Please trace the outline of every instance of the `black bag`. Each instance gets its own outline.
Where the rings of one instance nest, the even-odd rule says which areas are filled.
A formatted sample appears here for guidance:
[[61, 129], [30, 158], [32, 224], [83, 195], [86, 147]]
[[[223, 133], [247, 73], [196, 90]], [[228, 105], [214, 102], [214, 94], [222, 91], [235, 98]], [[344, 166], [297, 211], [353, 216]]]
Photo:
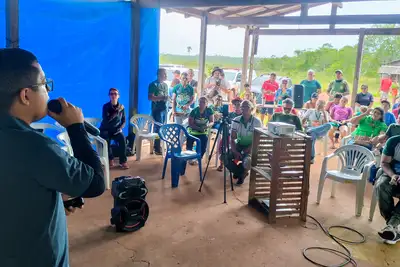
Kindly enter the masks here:
[[148, 190], [145, 184], [145, 180], [141, 177], [125, 176], [116, 178], [112, 183], [112, 189], [111, 193], [114, 198], [114, 206], [111, 210], [111, 224], [116, 226], [116, 230], [119, 232], [131, 232], [136, 231], [143, 227], [149, 215], [149, 206], [145, 200]]

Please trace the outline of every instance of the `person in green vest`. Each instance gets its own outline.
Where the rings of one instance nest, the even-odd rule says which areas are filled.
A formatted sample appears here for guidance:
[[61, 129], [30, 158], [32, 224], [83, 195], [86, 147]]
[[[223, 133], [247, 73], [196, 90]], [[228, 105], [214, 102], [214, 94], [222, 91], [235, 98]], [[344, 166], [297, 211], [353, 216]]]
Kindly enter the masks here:
[[307, 79], [303, 80], [302, 80], [300, 84], [304, 86], [304, 97], [303, 102], [305, 103], [310, 100], [311, 100], [311, 96], [315, 93], [320, 94], [321, 92], [321, 85], [315, 78], [315, 71], [311, 69], [309, 69], [307, 75]]
[[339, 93], [345, 96], [350, 94], [349, 86], [346, 80], [343, 79], [343, 73], [341, 70], [337, 70], [335, 71], [336, 77], [336, 79], [329, 84], [328, 89], [329, 100], [332, 101], [336, 93]]

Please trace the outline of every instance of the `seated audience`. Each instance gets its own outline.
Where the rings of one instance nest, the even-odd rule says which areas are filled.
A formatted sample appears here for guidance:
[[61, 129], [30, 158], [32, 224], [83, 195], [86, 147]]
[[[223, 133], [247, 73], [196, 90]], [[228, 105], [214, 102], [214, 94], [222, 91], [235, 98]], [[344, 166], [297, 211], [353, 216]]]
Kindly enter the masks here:
[[317, 93], [313, 93], [311, 96], [311, 100], [307, 101], [304, 105], [304, 108], [307, 109], [314, 109], [316, 108], [316, 104], [318, 100], [318, 95]]
[[332, 127], [329, 133], [329, 135], [331, 142], [331, 148], [335, 150], [335, 143], [338, 143], [339, 137], [344, 137], [348, 135], [349, 131], [349, 129], [347, 125], [348, 120], [352, 117], [353, 112], [351, 108], [346, 106], [348, 102], [348, 100], [346, 97], [342, 97], [339, 104], [331, 108], [330, 115], [332, 120], [331, 121]]
[[369, 108], [373, 107], [374, 99], [371, 93], [368, 92], [368, 86], [364, 84], [361, 87], [361, 92], [356, 95], [355, 103], [356, 107], [365, 106]]
[[231, 139], [230, 143], [231, 147], [231, 153], [228, 157], [227, 161], [225, 164], [229, 170], [233, 173], [233, 177], [237, 180], [236, 184], [239, 185], [243, 184], [244, 180], [248, 173], [250, 169], [251, 165], [251, 153], [253, 136], [253, 132], [256, 127], [262, 127], [261, 121], [256, 117], [252, 115], [253, 110], [254, 108], [251, 102], [247, 100], [245, 100], [241, 103], [242, 115], [237, 117], [232, 121], [231, 132]]
[[315, 141], [319, 138], [326, 136], [329, 131], [332, 127], [330, 123], [329, 124], [330, 118], [328, 112], [324, 110], [325, 106], [325, 101], [321, 100], [318, 100], [315, 109], [311, 109], [307, 110], [303, 117], [302, 121], [305, 126], [305, 132], [312, 137], [312, 141], [311, 162], [314, 163], [315, 153]]
[[332, 108], [340, 103], [341, 98], [343, 97], [342, 94], [338, 93], [337, 92], [334, 96], [334, 97], [333, 101], [329, 101], [326, 106], [325, 109], [325, 110], [329, 112], [330, 115], [330, 113]]
[[118, 154], [120, 166], [124, 169], [128, 169], [126, 151], [126, 141], [122, 130], [125, 126], [126, 121], [125, 114], [125, 110], [123, 105], [118, 102], [120, 96], [119, 91], [115, 88], [111, 88], [109, 91], [110, 102], [106, 103], [103, 107], [102, 114], [102, 120], [100, 128], [100, 136], [107, 141], [108, 145], [108, 152], [110, 163], [110, 167], [115, 166], [113, 161], [114, 157], [110, 144], [112, 140], [116, 141], [118, 146]]
[[[250, 88], [249, 84], [246, 83], [244, 86], [245, 86], [245, 91], [242, 93], [240, 98], [242, 98], [244, 100], [248, 100], [254, 105], [252, 106], [256, 106], [256, 102], [253, 92], [251, 92], [251, 88]], [[253, 113], [257, 112], [255, 108]]]
[[[358, 126], [352, 135], [354, 136], [354, 143], [362, 146], [366, 147], [371, 150], [375, 144], [375, 139], [373, 139], [386, 131], [387, 127], [383, 120], [384, 112], [382, 108], [378, 107], [374, 109], [369, 109], [364, 113], [358, 116], [353, 117], [350, 121], [354, 124]], [[372, 110], [372, 116], [370, 114]]]
[[175, 123], [182, 125], [184, 120], [188, 118], [191, 110], [191, 106], [194, 101], [194, 91], [193, 87], [189, 85], [188, 80], [188, 74], [183, 71], [180, 82], [173, 88], [172, 103], [172, 107]]
[[302, 125], [300, 120], [299, 117], [293, 114], [292, 111], [294, 103], [289, 97], [282, 102], [282, 106], [283, 112], [281, 113], [274, 113], [271, 120], [273, 122], [281, 122], [291, 124], [295, 126], [297, 131], [302, 131]]
[[[201, 156], [203, 157], [207, 147], [208, 139], [208, 129], [213, 126], [214, 120], [214, 111], [209, 107], [207, 107], [208, 102], [206, 97], [201, 97], [199, 100], [199, 106], [192, 110], [189, 116], [189, 123], [188, 132], [195, 137], [199, 138], [201, 143]], [[193, 150], [194, 139], [189, 138], [186, 142], [186, 146], [187, 150]], [[192, 161], [191, 164], [192, 164], [196, 161]]]
[[214, 113], [214, 123], [212, 128], [215, 129], [219, 129], [219, 127], [222, 121], [223, 111], [223, 99], [221, 95], [218, 95], [216, 98], [215, 102], [216, 103], [209, 106], [213, 111]]
[[[282, 106], [282, 105], [280, 106], [276, 108], [275, 107], [274, 113], [283, 113], [284, 111], [284, 110]], [[291, 113], [292, 114], [298, 116], [299, 114], [295, 108], [292, 108]], [[283, 96], [282, 98], [283, 100], [281, 101], [284, 101], [286, 99], [291, 99], [291, 98], [287, 96]]]
[[380, 212], [386, 222], [386, 226], [378, 232], [379, 236], [388, 244], [396, 244], [400, 239], [400, 201], [395, 206], [393, 197], [400, 197], [400, 136], [394, 136], [389, 138], [383, 150], [381, 161], [381, 165], [383, 172], [376, 181], [374, 189], [376, 193], [378, 200]]
[[381, 102], [381, 106], [385, 113], [384, 114], [384, 121], [387, 126], [392, 125], [390, 124], [396, 123], [396, 119], [393, 113], [389, 111], [390, 109], [391, 104], [390, 103], [388, 100], [384, 100], [382, 101]]
[[275, 96], [275, 102], [277, 105], [281, 105], [283, 100], [285, 96], [291, 98], [292, 98], [292, 89], [290, 88], [288, 88], [288, 79], [284, 78], [283, 78], [281, 82], [280, 88], [276, 91]]

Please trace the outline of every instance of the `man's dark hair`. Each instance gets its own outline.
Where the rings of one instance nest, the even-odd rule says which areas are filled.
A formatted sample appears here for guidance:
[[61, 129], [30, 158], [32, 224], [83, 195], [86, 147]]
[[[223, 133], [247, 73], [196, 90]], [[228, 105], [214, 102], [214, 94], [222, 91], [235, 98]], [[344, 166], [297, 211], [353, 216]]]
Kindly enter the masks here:
[[388, 105], [390, 109], [391, 105], [390, 102], [385, 99], [381, 101], [381, 104], [388, 104]]
[[272, 72], [271, 74], [270, 72], [270, 76], [272, 76], [276, 77], [276, 73]]
[[32, 87], [37, 84], [39, 69], [33, 66], [33, 63], [37, 62], [37, 57], [30, 52], [19, 48], [5, 48], [0, 50], [0, 112], [7, 112], [13, 104], [15, 98], [23, 88], [31, 87], [35, 91], [36, 87]]
[[338, 93], [337, 92], [334, 96], [334, 98], [338, 98], [340, 99], [344, 96], [342, 94]]
[[245, 87], [250, 87], [249, 83], [245, 83], [244, 86]]
[[164, 68], [159, 68], [157, 71], [157, 75], [158, 75], [162, 72], [166, 72], [166, 69]]
[[289, 98], [287, 98], [281, 102], [283, 103], [281, 104], [289, 104], [293, 106], [294, 104], [293, 100]]

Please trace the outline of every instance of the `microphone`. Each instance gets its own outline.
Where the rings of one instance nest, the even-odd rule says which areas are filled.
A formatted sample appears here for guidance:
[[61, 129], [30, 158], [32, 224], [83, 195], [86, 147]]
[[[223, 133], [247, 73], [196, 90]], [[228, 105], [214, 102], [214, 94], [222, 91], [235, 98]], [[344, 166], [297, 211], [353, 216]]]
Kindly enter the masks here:
[[[60, 102], [58, 102], [60, 101], [56, 99], [54, 100], [50, 100], [47, 105], [49, 111], [54, 112], [54, 113], [59, 114], [62, 112], [62, 107]], [[89, 123], [86, 121], [84, 121], [84, 126], [86, 131], [91, 135], [95, 136], [99, 136], [100, 134], [100, 130], [96, 127], [90, 123]]]

